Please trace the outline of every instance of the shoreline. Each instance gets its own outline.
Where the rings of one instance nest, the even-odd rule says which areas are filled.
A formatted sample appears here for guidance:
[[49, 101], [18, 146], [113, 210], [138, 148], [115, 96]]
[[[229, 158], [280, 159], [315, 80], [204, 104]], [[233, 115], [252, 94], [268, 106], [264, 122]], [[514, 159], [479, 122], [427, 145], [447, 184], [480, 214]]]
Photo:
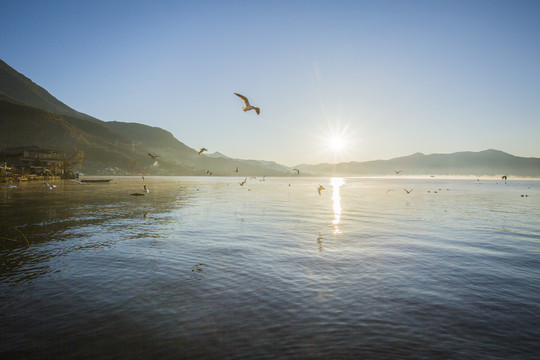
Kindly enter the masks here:
[[60, 180], [63, 178], [59, 176], [55, 176], [29, 175], [18, 175], [14, 174], [12, 175], [1, 175], [0, 178], [0, 182], [4, 183], [13, 182], [37, 181], [54, 180]]

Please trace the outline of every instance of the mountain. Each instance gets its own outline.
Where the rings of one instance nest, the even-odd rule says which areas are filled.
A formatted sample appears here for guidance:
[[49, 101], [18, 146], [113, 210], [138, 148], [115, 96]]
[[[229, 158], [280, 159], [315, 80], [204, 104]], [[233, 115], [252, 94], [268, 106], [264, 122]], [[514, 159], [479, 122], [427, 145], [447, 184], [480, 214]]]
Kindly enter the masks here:
[[[0, 148], [27, 146], [37, 146], [74, 153], [77, 149], [84, 151], [85, 156], [81, 171], [87, 174], [97, 174], [110, 173], [111, 169], [118, 174], [193, 175], [203, 175], [210, 171], [215, 175], [289, 175], [289, 168], [270, 163], [221, 157], [197, 156], [197, 151], [187, 146], [178, 140], [169, 132], [163, 129], [142, 124], [116, 121], [106, 122], [74, 110], [57, 99], [44, 89], [0, 60]], [[148, 153], [159, 155], [157, 164], [149, 157]], [[235, 173], [236, 167], [240, 168], [239, 172]]]
[[490, 150], [476, 152], [459, 152], [448, 154], [434, 154], [426, 155], [419, 153], [387, 160], [380, 160], [361, 162], [349, 162], [334, 164], [300, 165], [296, 166], [300, 171], [316, 175], [353, 176], [383, 176], [396, 175], [394, 171], [402, 171], [399, 175], [465, 175], [488, 176], [498, 176], [503, 175], [525, 177], [540, 177], [540, 158], [528, 158], [514, 156], [498, 150]]
[[219, 152], [213, 152], [215, 153], [206, 154], [206, 156], [213, 158], [220, 158], [229, 159], [231, 158]]
[[152, 165], [153, 161], [144, 153], [130, 152], [131, 140], [97, 123], [75, 117], [57, 114], [31, 107], [0, 100], [0, 148], [35, 146], [67, 152], [68, 157], [78, 151], [84, 151], [84, 158], [83, 167], [78, 170], [88, 174], [110, 173], [110, 168], [119, 168], [115, 173], [124, 174], [136, 174], [145, 173], [149, 174], [168, 173], [191, 173], [192, 169], [187, 169], [169, 161], [163, 161], [161, 168], [154, 169]]
[[[74, 110], [54, 97], [44, 89], [0, 60], [0, 149], [11, 147], [36, 146], [72, 153], [83, 150], [84, 160], [81, 171], [87, 174], [100, 174], [111, 173], [112, 168], [115, 174], [204, 175], [210, 173], [214, 175], [256, 176], [288, 176], [292, 174], [292, 168], [270, 161], [234, 159], [218, 152], [197, 156], [198, 151], [187, 146], [164, 129], [137, 123], [111, 121], [106, 122]], [[434, 154], [426, 155], [419, 153], [387, 160], [294, 166], [304, 175], [343, 176], [382, 176], [395, 175], [394, 170], [402, 170], [402, 175], [501, 175], [531, 177], [540, 177], [540, 159], [519, 157], [496, 150], [487, 150], [479, 152], [460, 152], [449, 154]], [[157, 164], [147, 153], [159, 155]]]
[[6, 63], [0, 59], [0, 100], [4, 100], [10, 102], [29, 106], [48, 111], [49, 112], [63, 115], [67, 115], [95, 122], [101, 122], [100, 120], [75, 110], [66, 105], [57, 99], [44, 89], [29, 79], [12, 68]]
[[173, 159], [182, 159], [182, 161], [196, 157], [197, 151], [187, 146], [178, 140], [169, 132], [163, 129], [142, 124], [112, 121], [103, 123], [103, 125], [110, 130], [129, 138], [131, 142], [132, 151], [136, 151], [141, 148], [148, 149], [149, 152], [158, 154], [162, 157]]

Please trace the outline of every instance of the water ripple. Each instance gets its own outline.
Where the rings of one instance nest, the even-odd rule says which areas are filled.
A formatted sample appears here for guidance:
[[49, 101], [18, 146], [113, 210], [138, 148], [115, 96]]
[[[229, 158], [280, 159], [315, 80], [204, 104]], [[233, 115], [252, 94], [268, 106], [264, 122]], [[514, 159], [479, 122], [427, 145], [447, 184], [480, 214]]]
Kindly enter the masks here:
[[[22, 231], [30, 240], [30, 247], [8, 246], [1, 247], [0, 306], [2, 311], [0, 355], [19, 358], [40, 357], [103, 358], [126, 357], [161, 358], [166, 357], [244, 359], [277, 358], [380, 358], [421, 359], [444, 358], [531, 358], [536, 357], [540, 318], [540, 254], [538, 249], [540, 208], [518, 196], [526, 189], [534, 197], [540, 196], [538, 182], [517, 182], [504, 187], [486, 183], [482, 188], [463, 180], [366, 179], [267, 178], [265, 182], [248, 182], [250, 191], [230, 178], [147, 178], [151, 194], [137, 199], [128, 195], [140, 188], [140, 178], [117, 178], [114, 183], [98, 187], [66, 183], [57, 194], [49, 192], [45, 203], [40, 188], [29, 184], [17, 195], [0, 199], [2, 220]], [[316, 189], [320, 183], [328, 189], [319, 196]], [[409, 195], [402, 188], [415, 188]], [[426, 192], [444, 187], [447, 191]]]

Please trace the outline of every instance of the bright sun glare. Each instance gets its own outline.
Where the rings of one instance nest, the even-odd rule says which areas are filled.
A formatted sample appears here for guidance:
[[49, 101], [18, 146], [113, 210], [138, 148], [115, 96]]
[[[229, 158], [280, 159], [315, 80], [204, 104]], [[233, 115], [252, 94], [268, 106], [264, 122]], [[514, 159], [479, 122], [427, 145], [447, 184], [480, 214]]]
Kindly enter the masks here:
[[329, 141], [328, 146], [329, 144], [330, 149], [336, 152], [341, 152], [345, 147], [345, 140], [342, 138], [338, 136], [335, 136], [329, 139]]
[[320, 145], [321, 157], [326, 161], [336, 162], [343, 161], [350, 156], [350, 152], [356, 143], [356, 137], [354, 129], [350, 129], [346, 124], [341, 124], [338, 120], [332, 123], [328, 122], [326, 129], [321, 129], [321, 133], [316, 137]]

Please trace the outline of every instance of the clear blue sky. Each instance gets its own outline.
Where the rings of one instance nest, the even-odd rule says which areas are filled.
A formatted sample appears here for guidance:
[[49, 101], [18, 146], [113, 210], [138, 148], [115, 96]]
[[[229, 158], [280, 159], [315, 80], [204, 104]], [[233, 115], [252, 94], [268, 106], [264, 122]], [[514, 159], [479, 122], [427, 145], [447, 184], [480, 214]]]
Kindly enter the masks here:
[[[437, 153], [499, 149], [516, 155], [540, 157], [540, 1], [202, 1], [0, 1], [0, 58], [73, 108], [106, 121], [137, 122], [164, 128], [190, 147], [214, 150], [237, 158], [273, 160], [288, 165], [310, 163], [386, 159], [418, 152]], [[241, 110], [242, 103], [232, 92], [242, 93], [261, 108], [261, 116]], [[340, 136], [347, 142], [340, 151], [328, 147], [331, 136]]]

